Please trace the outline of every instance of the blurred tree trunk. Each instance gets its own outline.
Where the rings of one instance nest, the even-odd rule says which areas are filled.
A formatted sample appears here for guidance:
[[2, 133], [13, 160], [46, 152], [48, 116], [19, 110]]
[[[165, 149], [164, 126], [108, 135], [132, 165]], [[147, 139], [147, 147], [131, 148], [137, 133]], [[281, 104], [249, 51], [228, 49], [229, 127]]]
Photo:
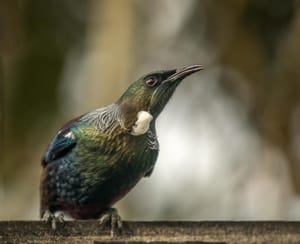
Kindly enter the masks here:
[[226, 74], [228, 69], [233, 69], [241, 74], [250, 89], [251, 98], [250, 107], [250, 115], [252, 122], [266, 142], [272, 144], [283, 152], [288, 159], [291, 176], [296, 190], [300, 193], [300, 157], [296, 158], [292, 149], [296, 145], [292, 145], [296, 131], [292, 131], [292, 119], [294, 114], [299, 107], [300, 87], [300, 75], [298, 58], [300, 53], [299, 44], [300, 30], [300, 21], [299, 2], [291, 0], [287, 1], [261, 1], [257, 0], [243, 1], [216, 1], [207, 2], [208, 14], [213, 21], [207, 22], [208, 38], [216, 47], [220, 53], [219, 59], [223, 65], [224, 73], [223, 84], [230, 93], [236, 91], [235, 95], [242, 100], [246, 99], [236, 86]]
[[4, 90], [3, 73], [3, 69], [2, 64], [3, 62], [1, 58], [0, 63], [0, 163], [3, 163], [3, 157], [4, 149], [3, 151], [4, 143]]
[[[16, 50], [17, 42], [19, 31], [17, 11], [17, 1], [13, 0], [12, 1], [4, 0], [0, 2], [0, 21], [1, 25], [0, 32], [0, 160], [1, 164], [4, 164], [5, 143], [6, 127], [6, 116], [5, 118], [6, 108], [5, 104], [8, 96], [6, 88], [5, 80], [7, 77], [7, 71], [11, 58], [14, 54]], [[0, 177], [1, 180], [1, 174]]]
[[[65, 57], [74, 45], [83, 46], [86, 21], [86, 13], [89, 5], [89, 1], [67, 1], [61, 2], [52, 0], [43, 2], [34, 0], [14, 2], [6, 1], [6, 8], [2, 11], [9, 17], [4, 22], [6, 41], [6, 46], [15, 45], [14, 52], [6, 55], [7, 62], [5, 72], [5, 93], [9, 94], [8, 98], [5, 102], [6, 114], [6, 145], [5, 152], [8, 157], [5, 161], [1, 171], [1, 175], [5, 180], [9, 180], [13, 172], [18, 168], [27, 167], [34, 149], [30, 146], [30, 137], [35, 134], [35, 129], [53, 123], [59, 107], [57, 93]], [[14, 18], [11, 16], [18, 16], [18, 21]], [[18, 150], [19, 154], [11, 153]], [[17, 34], [12, 32], [20, 30]], [[42, 140], [41, 136], [38, 140]]]
[[84, 113], [91, 110], [114, 102], [123, 91], [132, 77], [130, 77], [135, 57], [134, 49], [135, 37], [135, 18], [133, 1], [107, 0], [99, 1], [95, 0], [91, 2], [91, 9], [89, 18], [88, 33], [85, 51], [79, 59], [79, 67], [74, 72], [74, 66], [70, 65], [70, 72], [75, 76], [73, 81], [69, 78], [62, 81], [66, 88], [63, 93], [70, 100], [67, 110], [75, 109], [77, 113]]

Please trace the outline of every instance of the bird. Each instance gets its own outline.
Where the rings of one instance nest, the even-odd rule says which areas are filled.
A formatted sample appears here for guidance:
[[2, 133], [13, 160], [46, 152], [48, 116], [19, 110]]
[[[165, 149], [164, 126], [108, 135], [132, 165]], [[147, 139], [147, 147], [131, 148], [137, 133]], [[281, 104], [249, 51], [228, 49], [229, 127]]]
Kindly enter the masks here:
[[99, 219], [101, 224], [110, 223], [112, 236], [117, 230], [122, 228], [122, 222], [117, 210], [111, 206], [126, 195], [142, 178], [151, 176], [159, 153], [159, 145], [156, 133], [155, 123], [157, 118], [164, 108], [183, 79], [190, 75], [203, 69], [203, 65], [190, 65], [182, 68], [156, 71], [144, 75], [130, 85], [127, 89], [115, 103], [89, 112], [69, 121], [56, 134], [48, 146], [41, 160], [42, 170], [40, 184], [40, 217], [51, 224], [53, 229], [57, 228], [57, 222], [64, 222], [65, 214], [75, 219]]

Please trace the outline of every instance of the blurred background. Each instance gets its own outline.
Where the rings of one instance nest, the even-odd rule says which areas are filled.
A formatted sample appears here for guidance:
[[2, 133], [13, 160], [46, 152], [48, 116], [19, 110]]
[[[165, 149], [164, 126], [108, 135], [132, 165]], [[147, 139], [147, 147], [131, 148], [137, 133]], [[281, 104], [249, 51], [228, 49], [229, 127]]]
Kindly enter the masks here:
[[61, 126], [73, 117], [114, 102], [131, 82], [143, 74], [154, 70], [180, 67], [190, 64], [204, 64], [205, 70], [190, 77], [180, 85], [158, 120], [157, 125], [161, 151], [152, 177], [143, 179], [117, 206], [123, 218], [133, 220], [195, 220], [300, 219], [300, 45], [300, 2], [296, 0], [185, 0], [154, 0], [150, 1], [132, 0], [45, 0], [0, 0], [0, 7], [0, 129], [0, 157], [0, 219], [37, 219], [39, 210], [39, 192], [40, 160], [47, 145]]

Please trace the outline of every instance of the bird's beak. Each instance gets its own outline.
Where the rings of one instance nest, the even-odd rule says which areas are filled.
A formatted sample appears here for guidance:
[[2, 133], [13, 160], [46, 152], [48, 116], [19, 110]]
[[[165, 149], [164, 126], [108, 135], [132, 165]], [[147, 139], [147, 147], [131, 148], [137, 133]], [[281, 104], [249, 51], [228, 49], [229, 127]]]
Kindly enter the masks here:
[[193, 73], [197, 72], [204, 69], [202, 65], [191, 65], [182, 68], [176, 69], [175, 73], [174, 73], [167, 78], [167, 79], [163, 81], [163, 83], [168, 82], [172, 82], [176, 81], [181, 80]]

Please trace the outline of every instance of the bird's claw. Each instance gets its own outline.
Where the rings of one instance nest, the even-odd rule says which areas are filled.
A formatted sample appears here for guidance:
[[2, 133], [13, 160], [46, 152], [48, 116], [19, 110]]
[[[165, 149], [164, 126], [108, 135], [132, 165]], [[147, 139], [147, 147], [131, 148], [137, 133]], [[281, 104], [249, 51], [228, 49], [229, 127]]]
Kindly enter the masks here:
[[57, 229], [57, 222], [62, 223], [64, 223], [65, 222], [64, 217], [64, 213], [61, 211], [57, 211], [53, 213], [48, 210], [44, 213], [42, 220], [52, 224], [51, 225], [52, 229], [55, 230]]
[[99, 221], [100, 221], [100, 225], [103, 226], [110, 223], [111, 229], [110, 234], [112, 238], [114, 236], [116, 232], [120, 232], [122, 228], [122, 221], [120, 216], [118, 213], [117, 209], [113, 208], [109, 208], [101, 217]]

